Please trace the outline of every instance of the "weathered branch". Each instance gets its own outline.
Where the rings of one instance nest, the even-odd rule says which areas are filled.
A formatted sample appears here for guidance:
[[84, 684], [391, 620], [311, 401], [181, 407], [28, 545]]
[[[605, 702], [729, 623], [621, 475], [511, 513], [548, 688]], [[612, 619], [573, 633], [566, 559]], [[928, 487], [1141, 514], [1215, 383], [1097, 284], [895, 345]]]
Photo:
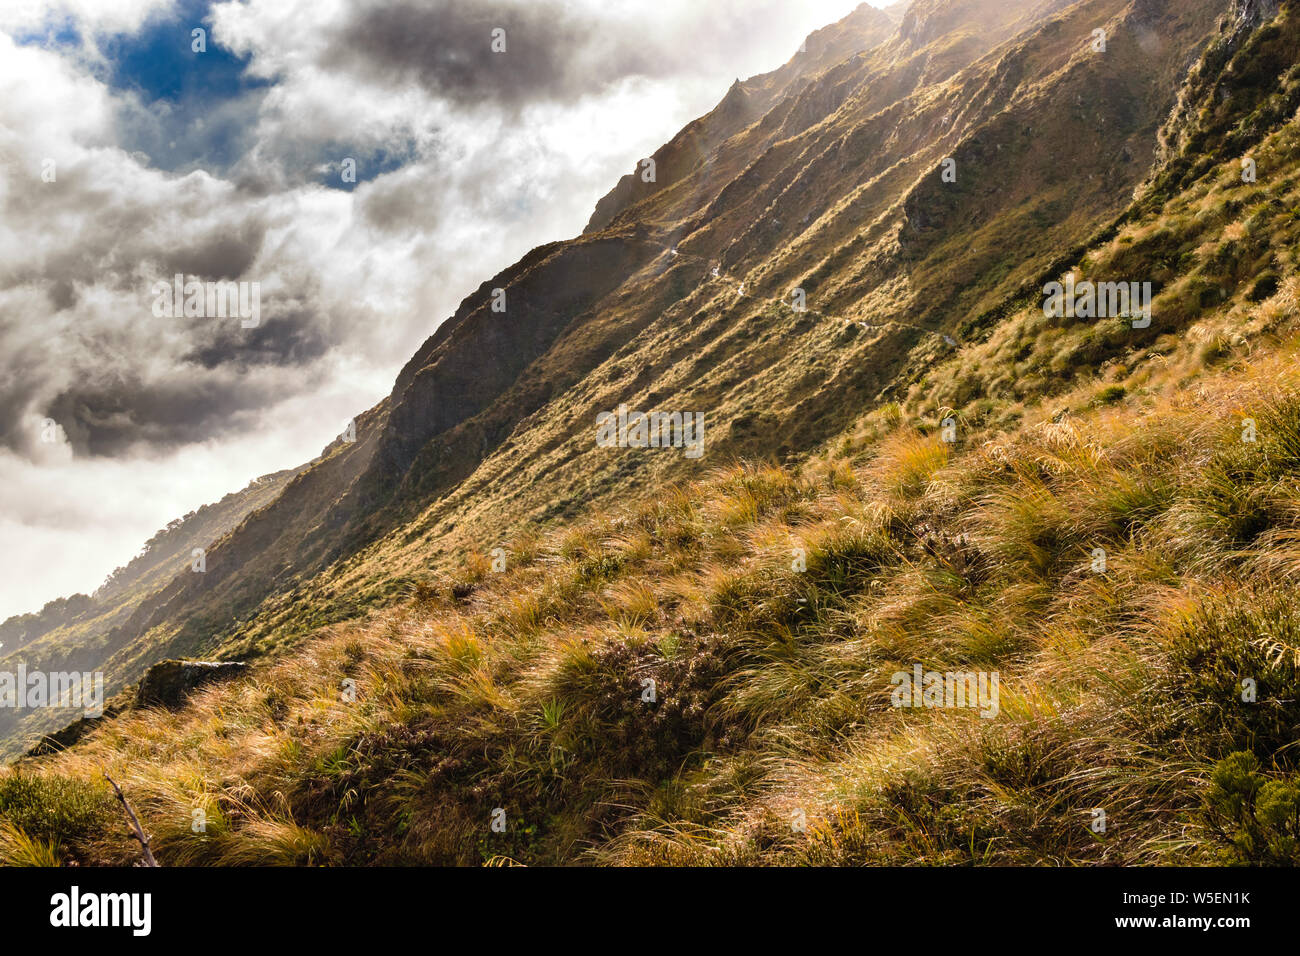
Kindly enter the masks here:
[[146, 865], [153, 867], [160, 866], [152, 854], [148, 838], [143, 831], [136, 816], [120, 788], [105, 771], [104, 777], [110, 783], [116, 796], [122, 804], [130, 825], [133, 831], [133, 835], [141, 844]]

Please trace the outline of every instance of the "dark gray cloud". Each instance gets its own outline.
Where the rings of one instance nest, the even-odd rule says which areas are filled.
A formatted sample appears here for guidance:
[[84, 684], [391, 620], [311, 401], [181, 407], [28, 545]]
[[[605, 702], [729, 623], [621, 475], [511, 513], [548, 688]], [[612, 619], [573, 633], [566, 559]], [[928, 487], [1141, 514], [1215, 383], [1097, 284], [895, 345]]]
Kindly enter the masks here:
[[[0, 355], [0, 446], [22, 453], [33, 449], [33, 418], [51, 418], [62, 428], [75, 454], [94, 456], [121, 454], [131, 448], [164, 449], [217, 438], [248, 425], [252, 418], [301, 387], [305, 370], [325, 357], [347, 331], [320, 318], [312, 278], [299, 268], [287, 292], [281, 275], [278, 296], [262, 301], [258, 327], [242, 328], [239, 318], [190, 318], [153, 315], [153, 284], [179, 274], [207, 281], [263, 281], [254, 266], [264, 247], [269, 222], [257, 204], [231, 203], [231, 191], [203, 178], [172, 184], [156, 195], [142, 195], [114, 179], [104, 164], [70, 164], [55, 183], [21, 182], [0, 203], [0, 210], [12, 223], [77, 223], [77, 232], [51, 244], [47, 254], [0, 273], [0, 295], [12, 294], [9, 306], [0, 301], [0, 329], [7, 346]], [[36, 305], [43, 300], [49, 303], [49, 318], [43, 321]]]
[[207, 234], [187, 241], [183, 239], [177, 247], [160, 250], [156, 256], [162, 275], [169, 276], [178, 273], [198, 276], [215, 281], [224, 280], [236, 280], [245, 275], [253, 264], [262, 246], [267, 224], [256, 220], [246, 220], [232, 226], [213, 230]]
[[227, 369], [243, 372], [255, 367], [298, 368], [310, 365], [327, 354], [334, 345], [317, 315], [308, 309], [296, 309], [267, 317], [255, 328], [245, 329], [236, 321], [191, 320], [205, 324], [195, 328], [192, 337], [200, 342], [182, 357], [183, 361], [193, 363], [206, 370]]
[[[144, 339], [126, 341], [96, 329], [88, 341], [69, 340], [15, 354], [3, 363], [4, 383], [0, 388], [0, 445], [19, 451], [31, 448], [35, 440], [29, 414], [50, 418], [62, 428], [75, 454], [117, 456], [133, 448], [165, 449], [215, 439], [250, 426], [286, 396], [297, 393], [320, 375], [318, 364], [336, 344], [326, 337], [326, 328], [307, 311], [299, 310], [264, 317], [257, 328], [243, 329], [237, 319], [166, 319], [186, 326], [161, 350], [162, 360], [146, 361]], [[111, 356], [112, 345], [127, 346], [126, 359]]]
[[75, 454], [112, 457], [142, 446], [159, 448], [177, 447], [230, 434], [241, 429], [254, 427], [263, 407], [276, 398], [276, 390], [264, 382], [252, 381], [232, 375], [186, 375], [184, 367], [177, 367], [163, 381], [147, 382], [128, 370], [77, 383], [49, 401], [46, 413], [62, 427]]
[[[581, 5], [554, 0], [484, 3], [480, 0], [373, 0], [357, 5], [343, 22], [333, 28], [320, 63], [393, 85], [417, 84], [431, 95], [462, 106], [513, 108], [536, 102], [563, 102], [598, 93], [619, 79], [709, 72], [720, 63], [734, 62], [734, 51], [789, 5], [776, 0], [701, 3], [688, 20], [658, 16], [651, 3], [631, 16], [618, 17], [596, 5]], [[507, 49], [499, 54], [492, 49], [493, 30], [504, 29]], [[800, 38], [791, 35], [791, 51]]]
[[[567, 100], [592, 91], [622, 76], [641, 74], [653, 69], [653, 59], [627, 47], [587, 10], [579, 11], [553, 0], [538, 0], [523, 6], [487, 5], [469, 0], [447, 0], [434, 4], [394, 0], [383, 0], [360, 7], [334, 32], [325, 58], [343, 68], [397, 84], [415, 82], [433, 95], [464, 105], [484, 103], [512, 106], [545, 99]], [[492, 52], [493, 29], [505, 29], [506, 52]]]
[[[46, 233], [31, 238], [51, 247], [46, 255], [23, 264], [0, 265], [0, 291], [33, 282], [49, 284], [52, 302], [64, 309], [76, 297], [75, 286], [105, 286], [122, 292], [136, 287], [140, 272], [167, 275], [182, 272], [216, 280], [237, 278], [250, 267], [261, 249], [268, 226], [263, 213], [254, 206], [238, 204], [216, 181], [195, 179], [166, 187], [166, 196], [160, 184], [151, 182], [148, 195], [103, 159], [81, 159], [59, 167], [57, 181], [48, 185], [30, 176], [16, 181], [0, 200], [0, 211], [10, 223], [44, 224], [60, 240], [54, 243]], [[59, 235], [57, 231], [75, 222], [76, 233]]]

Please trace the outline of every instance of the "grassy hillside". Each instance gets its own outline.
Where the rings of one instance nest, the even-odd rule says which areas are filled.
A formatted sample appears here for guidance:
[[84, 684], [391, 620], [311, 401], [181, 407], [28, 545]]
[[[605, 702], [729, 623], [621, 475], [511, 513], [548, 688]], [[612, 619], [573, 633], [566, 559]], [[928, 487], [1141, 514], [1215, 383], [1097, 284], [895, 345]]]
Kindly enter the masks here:
[[[0, 779], [0, 853], [7, 862], [124, 863], [136, 857], [101, 773], [122, 783], [166, 863], [1179, 864], [1300, 862], [1300, 607], [1293, 590], [1300, 575], [1300, 275], [1300, 133], [1293, 106], [1241, 97], [1238, 120], [1226, 123], [1216, 82], [1184, 96], [1184, 143], [1062, 268], [1084, 277], [1152, 280], [1158, 291], [1150, 329], [1123, 319], [1046, 319], [1040, 295], [1010, 296], [997, 311], [967, 314], [962, 346], [909, 358], [892, 385], [898, 400], [875, 403], [814, 453], [789, 464], [740, 462], [505, 542], [505, 571], [483, 547], [410, 588], [407, 600], [361, 624], [335, 624], [236, 683], [204, 689], [182, 711], [132, 710], [64, 753], [19, 763]], [[997, 672], [1000, 690], [994, 717], [971, 708], [893, 707], [893, 674], [923, 670]], [[1223, 56], [1219, 76], [1244, 75], [1265, 56], [1295, 62], [1300, 29], [1290, 10]], [[1258, 181], [1243, 180], [1241, 148], [1254, 160]], [[1274, 96], [1293, 96], [1289, 71]]]
[[[207, 690], [182, 712], [142, 711], [120, 718], [69, 753], [18, 767], [0, 781], [0, 812], [48, 857], [127, 863], [135, 854], [98, 773], [105, 769], [128, 789], [165, 863], [600, 862], [632, 863], [1097, 862], [1117, 863], [1294, 862], [1300, 619], [1290, 589], [1299, 570], [1300, 383], [1292, 338], [1270, 359], [1099, 404], [1087, 388], [1060, 397], [1078, 412], [953, 450], [886, 409], [863, 424], [874, 436], [848, 457], [831, 454], [796, 473], [774, 467], [738, 467], [540, 542], [518, 542], [502, 575], [478, 561], [363, 629], [342, 628], [238, 685]], [[917, 663], [928, 669], [997, 670], [1002, 687], [996, 720], [969, 710], [891, 708], [889, 675]], [[1240, 441], [1242, 412], [1256, 418], [1258, 442]], [[507, 811], [506, 833], [488, 830], [495, 808]], [[1257, 701], [1241, 702], [1242, 678], [1257, 681]], [[14, 836], [9, 861], [37, 851]], [[193, 809], [206, 811], [207, 832], [192, 832]], [[1106, 811], [1106, 833], [1092, 832], [1093, 809]], [[1241, 800], [1268, 785], [1272, 804]], [[1104, 574], [1093, 570], [1094, 548], [1108, 552]], [[794, 571], [794, 548], [806, 552], [806, 571]]]

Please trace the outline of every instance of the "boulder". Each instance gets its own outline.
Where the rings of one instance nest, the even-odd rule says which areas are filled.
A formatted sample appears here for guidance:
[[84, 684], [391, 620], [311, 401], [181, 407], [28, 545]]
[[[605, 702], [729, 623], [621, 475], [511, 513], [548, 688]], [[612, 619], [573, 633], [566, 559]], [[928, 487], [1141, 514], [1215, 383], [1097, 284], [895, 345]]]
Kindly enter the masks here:
[[205, 684], [234, 678], [246, 672], [249, 665], [241, 662], [217, 662], [166, 660], [151, 666], [139, 683], [135, 705], [142, 707], [160, 705], [171, 708], [180, 706], [195, 689]]

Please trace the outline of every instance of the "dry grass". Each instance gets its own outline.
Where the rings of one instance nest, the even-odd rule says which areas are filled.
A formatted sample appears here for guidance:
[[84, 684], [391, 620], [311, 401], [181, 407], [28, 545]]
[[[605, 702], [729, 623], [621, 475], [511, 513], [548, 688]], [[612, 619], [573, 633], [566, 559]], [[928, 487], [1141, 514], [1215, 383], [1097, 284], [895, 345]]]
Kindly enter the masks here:
[[[1220, 850], [1200, 817], [1199, 787], [1228, 749], [1254, 747], [1267, 766], [1290, 767], [1294, 754], [1268, 734], [1287, 713], [1300, 643], [1282, 624], [1289, 603], [1244, 612], [1251, 577], [1287, 582], [1296, 576], [1300, 506], [1295, 467], [1300, 401], [1285, 352], [1274, 363], [1151, 398], [1139, 408], [1109, 408], [971, 441], [955, 452], [900, 420], [856, 469], [819, 459], [798, 474], [769, 466], [725, 468], [705, 481], [531, 543], [503, 574], [473, 561], [468, 590], [428, 592], [360, 629], [339, 628], [239, 683], [206, 689], [182, 711], [144, 710], [123, 715], [74, 749], [9, 772], [43, 784], [1, 811], [6, 860], [128, 862], [136, 851], [108, 804], [39, 834], [31, 829], [32, 800], [56, 819], [71, 799], [58, 786], [96, 795], [105, 769], [123, 784], [165, 863], [546, 862], [1200, 862]], [[988, 721], [972, 710], [892, 708], [890, 674], [913, 667], [998, 671], [999, 715]], [[1204, 683], [1227, 662], [1254, 661], [1268, 694], [1265, 722], [1208, 714]], [[1242, 447], [1235, 420], [1247, 411], [1258, 421], [1258, 447]], [[1238, 500], [1270, 502], [1262, 523], [1237, 513]], [[1187, 635], [1217, 632], [1224, 646], [1187, 648]], [[506, 834], [488, 829], [495, 808], [507, 810]], [[1234, 476], [1227, 497], [1212, 479], [1219, 469]], [[1105, 835], [1091, 829], [1097, 808], [1111, 821]]]

